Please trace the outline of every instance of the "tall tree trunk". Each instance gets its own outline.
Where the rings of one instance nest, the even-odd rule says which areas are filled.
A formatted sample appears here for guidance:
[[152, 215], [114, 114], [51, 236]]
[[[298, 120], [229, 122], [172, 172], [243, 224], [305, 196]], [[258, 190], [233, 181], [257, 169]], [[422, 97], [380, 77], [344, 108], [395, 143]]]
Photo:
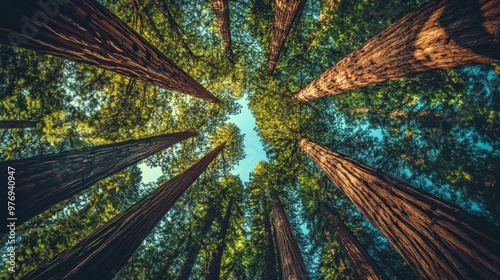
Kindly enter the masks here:
[[33, 121], [23, 121], [10, 120], [6, 121], [0, 121], [0, 129], [4, 129], [21, 128], [32, 128], [36, 127], [37, 122]]
[[296, 100], [304, 102], [327, 95], [333, 95], [381, 82], [436, 69], [448, 69], [481, 63], [486, 64], [500, 61], [500, 0], [435, 0], [425, 4], [407, 15], [367, 42], [361, 47], [329, 69], [295, 95]]
[[272, 209], [272, 216], [273, 224], [276, 230], [276, 234], [278, 243], [278, 247], [283, 277], [284, 280], [301, 279], [308, 279], [307, 271], [290, 226], [289, 222], [282, 205], [277, 195], [271, 193]]
[[[46, 210], [52, 206], [88, 188], [100, 180], [120, 171], [140, 161], [181, 141], [197, 135], [196, 132], [187, 131], [122, 142], [77, 150], [68, 151], [56, 154], [45, 155], [24, 159], [8, 161], [0, 163], [0, 170], [5, 170], [9, 167], [14, 168], [16, 208], [15, 216], [17, 226]], [[6, 198], [9, 190], [3, 187], [0, 191], [0, 197]], [[0, 177], [0, 182], [7, 182], [7, 172], [1, 172]], [[1, 228], [1, 232], [5, 232], [6, 228]]]
[[385, 275], [373, 259], [359, 242], [347, 226], [341, 221], [337, 217], [329, 206], [325, 204], [324, 206], [325, 212], [329, 220], [335, 229], [335, 238], [341, 247], [344, 253], [360, 279], [379, 279], [383, 280], [387, 279]]
[[230, 16], [228, 0], [212, 0], [214, 11], [216, 18], [218, 24], [225, 49], [226, 54], [230, 62], [234, 64], [233, 58], [231, 34], [230, 33]]
[[278, 60], [282, 49], [296, 16], [302, 12], [300, 11], [304, 8], [305, 0], [276, 0], [275, 5], [275, 13], [274, 20], [273, 35], [271, 45], [271, 51], [268, 63], [268, 73], [271, 74], [273, 73], [275, 66]]
[[221, 264], [223, 253], [225, 246], [226, 236], [229, 228], [230, 222], [230, 218], [232, 213], [232, 209], [234, 204], [234, 198], [232, 198], [227, 206], [225, 214], [221, 225], [221, 229], [219, 233], [218, 242], [216, 248], [216, 250], [212, 253], [212, 257], [209, 265], [208, 274], [207, 280], [218, 280], [220, 277], [220, 272]]
[[21, 0], [5, 0], [0, 5], [0, 42], [17, 46], [108, 69], [123, 75], [138, 78], [155, 84], [170, 90], [177, 91], [212, 102], [221, 103], [218, 99], [137, 33], [95, 0], [51, 0], [43, 1]]
[[273, 239], [273, 234], [270, 216], [269, 215], [269, 209], [267, 205], [265, 198], [263, 201], [263, 212], [264, 234], [265, 247], [264, 256], [265, 261], [264, 266], [263, 275], [260, 277], [265, 280], [273, 280], [278, 279], [277, 268], [275, 245]]
[[223, 149], [224, 143], [200, 159], [181, 174], [174, 177], [139, 202], [133, 205], [99, 228], [72, 248], [60, 253], [50, 261], [41, 265], [35, 270], [26, 275], [22, 279], [112, 279], [139, 246], [144, 239], [193, 182], [202, 174], [207, 167]]
[[458, 208], [446, 202], [417, 190], [410, 186], [357, 161], [332, 151], [327, 148], [306, 139], [301, 139], [299, 145], [305, 151], [330, 179], [356, 206], [369, 221], [381, 231], [417, 274], [424, 279], [498, 279], [500, 275], [500, 228], [481, 220]]

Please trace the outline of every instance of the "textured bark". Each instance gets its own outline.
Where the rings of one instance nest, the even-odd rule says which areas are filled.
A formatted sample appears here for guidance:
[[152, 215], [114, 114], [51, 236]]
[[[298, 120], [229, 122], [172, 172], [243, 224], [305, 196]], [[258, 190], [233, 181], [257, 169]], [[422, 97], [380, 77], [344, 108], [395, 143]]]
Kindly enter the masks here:
[[296, 94], [295, 98], [304, 102], [328, 95], [333, 95], [374, 84], [436, 69], [449, 69], [481, 63], [486, 64], [500, 61], [500, 0], [436, 0], [427, 3], [404, 17], [370, 40], [329, 69]]
[[276, 233], [283, 278], [285, 280], [292, 280], [309, 279], [306, 268], [291, 229], [289, 222], [279, 198], [273, 194], [271, 195], [272, 205], [272, 216], [273, 224], [276, 230]]
[[273, 234], [270, 216], [269, 215], [269, 209], [267, 205], [266, 200], [263, 200], [263, 212], [264, 234], [265, 248], [264, 257], [265, 261], [264, 266], [263, 275], [260, 277], [265, 280], [273, 280], [278, 279], [277, 271], [277, 267], [275, 245], [273, 239]]
[[274, 20], [273, 35], [271, 45], [271, 51], [268, 63], [268, 73], [271, 74], [273, 73], [275, 66], [278, 60], [282, 49], [293, 23], [297, 15], [301, 13], [301, 9], [304, 9], [305, 0], [276, 0], [275, 5], [275, 13]]
[[335, 238], [352, 266], [356, 272], [359, 279], [379, 279], [383, 280], [387, 279], [385, 275], [373, 259], [359, 242], [347, 226], [341, 221], [337, 217], [329, 206], [324, 205], [326, 215], [335, 229]]
[[95, 0], [66, 0], [48, 1], [50, 5], [40, 5], [46, 1], [18, 0], [7, 0], [0, 3], [0, 42], [15, 45], [39, 52], [45, 53], [111, 70], [123, 75], [138, 78], [168, 89], [188, 94], [211, 102], [220, 103], [218, 99], [137, 33]]
[[208, 274], [207, 280], [218, 280], [220, 277], [220, 271], [222, 258], [225, 245], [226, 238], [230, 223], [230, 219], [232, 212], [232, 208], [234, 204], [234, 199], [231, 199], [227, 207], [223, 220], [221, 224], [221, 229], [219, 233], [217, 247], [216, 245], [216, 250], [212, 253], [212, 257], [209, 265]]
[[226, 54], [228, 57], [231, 63], [234, 63], [233, 59], [232, 44], [230, 30], [230, 17], [228, 0], [212, 0], [214, 11], [221, 35], [225, 49]]
[[34, 121], [16, 121], [10, 120], [8, 121], [0, 121], [0, 129], [4, 129], [21, 128], [35, 128], [37, 123]]
[[301, 147], [313, 160], [339, 189], [350, 199], [367, 219], [382, 232], [415, 272], [423, 279], [500, 279], [500, 229], [490, 223], [483, 221], [448, 203], [418, 190], [404, 183], [390, 177], [357, 161], [332, 151], [327, 148], [305, 139], [301, 139], [299, 143]]
[[[16, 226], [48, 209], [52, 206], [88, 188], [100, 180], [120, 171], [140, 161], [181, 141], [197, 135], [197, 133], [188, 131], [151, 137], [142, 139], [87, 148], [80, 150], [67, 151], [62, 153], [46, 155], [24, 159], [8, 161], [0, 163], [0, 170], [6, 170], [9, 166], [15, 169], [16, 219]], [[0, 181], [7, 182], [7, 173], [3, 171], [0, 175]], [[3, 187], [0, 191], [0, 197], [7, 197], [7, 189]], [[6, 228], [1, 228], [1, 232], [5, 232]]]
[[202, 174], [207, 167], [223, 149], [224, 145], [221, 145], [200, 159], [181, 174], [174, 177], [139, 202], [133, 205], [99, 228], [72, 248], [57, 255], [50, 261], [41, 265], [35, 270], [24, 276], [22, 279], [112, 279], [139, 246], [144, 239], [174, 204], [197, 178]]

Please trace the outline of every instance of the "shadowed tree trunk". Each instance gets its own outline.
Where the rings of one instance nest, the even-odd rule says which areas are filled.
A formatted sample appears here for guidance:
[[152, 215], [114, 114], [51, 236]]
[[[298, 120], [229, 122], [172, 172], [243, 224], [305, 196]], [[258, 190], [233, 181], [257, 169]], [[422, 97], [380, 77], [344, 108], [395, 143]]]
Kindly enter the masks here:
[[99, 228], [72, 248], [59, 254], [49, 262], [42, 264], [35, 270], [24, 276], [22, 279], [112, 279], [139, 246], [144, 239], [193, 182], [202, 174], [207, 167], [223, 149], [223, 144], [204, 156], [182, 173], [171, 179], [139, 202], [133, 205]]
[[273, 35], [271, 45], [271, 51], [268, 63], [268, 73], [271, 74], [273, 73], [275, 66], [278, 60], [282, 49], [296, 16], [301, 14], [301, 10], [304, 8], [305, 0], [276, 0], [275, 5], [275, 13], [274, 20]]
[[180, 92], [215, 103], [221, 103], [218, 99], [137, 33], [95, 0], [82, 0], [78, 1], [58, 0], [37, 1], [27, 0], [5, 0], [0, 5], [0, 42], [17, 46], [104, 68], [120, 74], [145, 80], [167, 89]]
[[269, 209], [265, 199], [263, 201], [263, 212], [264, 234], [264, 239], [266, 247], [265, 246], [264, 257], [265, 261], [264, 266], [263, 275], [261, 275], [261, 278], [267, 280], [273, 280], [278, 279], [277, 271], [276, 268], [277, 266], [275, 250], [275, 245], [273, 239], [273, 234], [270, 216], [268, 213]]
[[[17, 218], [16, 225], [20, 225], [27, 220], [41, 213], [57, 203], [69, 198], [94, 184], [100, 180], [120, 171], [140, 161], [181, 141], [197, 135], [197, 132], [183, 132], [163, 135], [82, 149], [24, 159], [8, 161], [0, 163], [0, 170], [6, 170], [10, 167], [15, 169], [15, 180], [16, 208], [15, 217]], [[3, 171], [0, 175], [0, 181], [7, 182], [7, 173]], [[0, 192], [1, 197], [7, 197], [7, 189], [3, 188]], [[1, 232], [5, 232], [6, 228], [1, 228]]]
[[305, 139], [301, 139], [298, 144], [313, 160], [339, 189], [350, 199], [367, 219], [382, 232], [415, 272], [423, 279], [498, 279], [500, 275], [500, 229], [490, 223], [483, 221], [452, 205], [435, 197], [424, 193], [404, 183], [390, 177], [357, 161], [332, 151], [327, 148]]
[[271, 194], [272, 208], [272, 216], [273, 224], [276, 230], [276, 234], [280, 259], [283, 278], [284, 280], [301, 279], [308, 279], [307, 271], [290, 226], [289, 222], [279, 198], [275, 194]]
[[228, 205], [221, 225], [221, 229], [219, 233], [218, 242], [216, 248], [216, 250], [212, 253], [212, 257], [209, 265], [208, 274], [207, 280], [218, 280], [220, 277], [220, 272], [221, 264], [223, 253], [225, 246], [226, 237], [229, 227], [230, 223], [230, 219], [232, 212], [232, 208], [234, 204], [234, 198], [230, 200]]
[[335, 238], [341, 247], [343, 252], [349, 260], [350, 263], [356, 272], [359, 279], [379, 279], [383, 280], [387, 279], [385, 275], [373, 259], [359, 242], [348, 227], [341, 221], [337, 217], [332, 209], [328, 205], [324, 204], [325, 212], [335, 231]]
[[212, 0], [214, 11], [221, 35], [225, 49], [226, 54], [230, 62], [234, 63], [233, 57], [231, 36], [230, 29], [230, 16], [228, 0]]
[[427, 3], [404, 17], [370, 40], [329, 69], [295, 95], [296, 99], [304, 102], [328, 95], [333, 95], [374, 84], [436, 69], [448, 69], [481, 63], [486, 64], [500, 61], [500, 0], [436, 0]]
[[37, 123], [34, 121], [21, 121], [9, 120], [7, 121], [0, 121], [0, 129], [4, 129], [21, 128], [35, 128]]

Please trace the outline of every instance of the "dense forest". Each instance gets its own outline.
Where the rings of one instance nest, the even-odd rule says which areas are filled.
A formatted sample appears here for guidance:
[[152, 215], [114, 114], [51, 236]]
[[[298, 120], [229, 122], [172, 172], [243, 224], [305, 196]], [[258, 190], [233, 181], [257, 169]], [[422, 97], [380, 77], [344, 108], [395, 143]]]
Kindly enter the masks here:
[[[2, 208], [0, 279], [419, 279], [500, 279], [500, 0], [388, 0], [3, 0], [0, 6], [0, 177]], [[242, 112], [241, 100], [246, 100], [255, 120], [258, 139], [246, 140], [241, 128], [229, 120]], [[252, 167], [248, 181], [241, 179], [236, 166], [262, 143], [267, 158]], [[139, 163], [162, 170], [158, 181], [147, 182]]]

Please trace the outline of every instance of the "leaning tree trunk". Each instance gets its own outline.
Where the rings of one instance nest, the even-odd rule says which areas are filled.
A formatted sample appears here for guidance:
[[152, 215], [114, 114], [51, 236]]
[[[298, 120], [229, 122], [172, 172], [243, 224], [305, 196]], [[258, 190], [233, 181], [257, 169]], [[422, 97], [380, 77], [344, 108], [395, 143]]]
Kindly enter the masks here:
[[296, 16], [301, 14], [301, 10], [304, 8], [305, 0], [276, 0], [275, 5], [275, 13], [274, 20], [273, 35], [271, 45], [271, 51], [268, 63], [268, 73], [271, 74], [273, 73], [275, 66], [278, 60], [282, 49]]
[[289, 222], [279, 198], [275, 194], [271, 194], [272, 206], [272, 216], [273, 224], [276, 230], [276, 234], [283, 278], [284, 280], [301, 279], [308, 279], [307, 271], [290, 226]]
[[173, 91], [177, 91], [212, 102], [219, 103], [220, 101], [202, 86], [135, 31], [95, 0], [52, 0], [44, 1], [22, 0], [4, 0], [0, 5], [0, 42], [17, 46], [104, 68], [124, 75], [141, 79]]
[[213, 161], [223, 148], [224, 143], [200, 159], [181, 174], [174, 177], [139, 202], [133, 205], [95, 231], [72, 248], [59, 254], [49, 262], [43, 264], [22, 278], [25, 279], [112, 279], [139, 246], [144, 239], [193, 182], [202, 174], [209, 164]]
[[35, 128], [37, 123], [34, 121], [20, 121], [10, 120], [8, 121], [0, 121], [0, 129], [4, 129], [21, 128]]
[[342, 249], [342, 250], [349, 260], [350, 263], [356, 272], [359, 279], [379, 279], [383, 280], [387, 279], [384, 273], [373, 259], [359, 242], [348, 227], [341, 221], [337, 217], [329, 206], [325, 204], [324, 206], [325, 212], [330, 222], [333, 226], [335, 230], [335, 238]]
[[216, 280], [220, 279], [220, 271], [223, 253], [225, 247], [226, 237], [230, 224], [230, 219], [232, 212], [232, 208], [234, 204], [234, 197], [229, 202], [221, 225], [221, 229], [219, 233], [218, 242], [215, 250], [212, 254], [212, 257], [209, 266], [207, 280]]
[[500, 0], [435, 0], [425, 4], [407, 15], [367, 42], [361, 47], [333, 66], [295, 95], [296, 100], [304, 102], [327, 95], [333, 95], [381, 82], [436, 69], [448, 69], [481, 63], [487, 64], [500, 61]]
[[299, 143], [301, 147], [325, 173], [330, 179], [356, 206], [369, 221], [381, 231], [417, 274], [424, 279], [500, 279], [500, 229], [492, 224], [485, 222], [446, 202], [417, 190], [410, 186], [357, 161], [332, 151], [327, 148], [305, 139], [301, 139]]
[[226, 54], [230, 62], [234, 63], [233, 59], [232, 44], [230, 30], [230, 16], [228, 0], [212, 0], [214, 11], [221, 35], [225, 49]]
[[[9, 166], [14, 169], [15, 187], [15, 209], [16, 225], [19, 225], [31, 218], [41, 213], [57, 203], [69, 198], [91, 186], [100, 180], [120, 171], [140, 161], [181, 141], [197, 135], [197, 132], [186, 132], [174, 133], [118, 143], [105, 145], [77, 150], [68, 151], [57, 154], [44, 155], [31, 158], [9, 161], [0, 163], [0, 170], [7, 170]], [[0, 182], [7, 182], [7, 172], [1, 172], [0, 177]], [[9, 190], [5, 188], [1, 188], [0, 196], [6, 198]], [[7, 228], [1, 228], [1, 232], [5, 232]]]

